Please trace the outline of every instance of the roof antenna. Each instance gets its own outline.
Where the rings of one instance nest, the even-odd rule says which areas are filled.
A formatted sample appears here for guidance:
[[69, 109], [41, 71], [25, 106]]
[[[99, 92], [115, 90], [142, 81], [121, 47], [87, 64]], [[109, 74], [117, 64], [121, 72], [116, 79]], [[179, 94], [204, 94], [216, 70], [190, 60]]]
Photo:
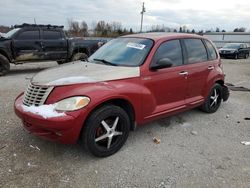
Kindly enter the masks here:
[[34, 17], [34, 22], [36, 25], [36, 19]]

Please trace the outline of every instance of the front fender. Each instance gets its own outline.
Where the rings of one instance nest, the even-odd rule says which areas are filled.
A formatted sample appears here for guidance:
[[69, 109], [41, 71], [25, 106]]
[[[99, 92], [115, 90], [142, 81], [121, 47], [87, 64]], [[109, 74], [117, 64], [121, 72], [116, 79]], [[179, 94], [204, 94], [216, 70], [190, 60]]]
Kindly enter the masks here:
[[66, 86], [61, 86], [55, 87], [47, 99], [46, 104], [52, 104], [57, 102], [63, 99], [74, 96], [86, 96], [90, 97], [91, 101], [87, 107], [84, 113], [93, 111], [96, 107], [108, 101], [116, 99], [121, 99], [125, 100], [130, 103], [134, 110], [135, 114], [135, 118], [136, 122], [140, 124], [142, 122], [143, 118], [142, 103], [148, 94], [145, 89], [140, 83], [140, 78], [133, 78], [131, 79], [126, 79], [126, 81], [119, 81], [101, 82], [97, 83], [79, 84], [72, 85]]

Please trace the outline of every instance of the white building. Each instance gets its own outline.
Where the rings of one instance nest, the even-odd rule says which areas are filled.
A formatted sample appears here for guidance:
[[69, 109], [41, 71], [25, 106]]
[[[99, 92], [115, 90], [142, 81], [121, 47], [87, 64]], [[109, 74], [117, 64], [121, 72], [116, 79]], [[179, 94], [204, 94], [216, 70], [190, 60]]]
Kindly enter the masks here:
[[250, 33], [244, 32], [217, 32], [213, 33], [204, 33], [206, 34], [202, 35], [208, 38], [215, 43], [218, 49], [219, 48], [223, 47], [226, 43], [246, 43], [250, 45]]

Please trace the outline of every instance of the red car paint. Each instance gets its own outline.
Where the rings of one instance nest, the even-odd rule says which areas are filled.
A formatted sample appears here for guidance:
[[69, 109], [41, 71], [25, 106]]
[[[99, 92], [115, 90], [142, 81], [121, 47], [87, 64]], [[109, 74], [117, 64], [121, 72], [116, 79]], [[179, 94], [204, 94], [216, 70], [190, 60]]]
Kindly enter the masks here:
[[[70, 112], [65, 112], [67, 116], [44, 119], [37, 115], [26, 112], [21, 108], [23, 98], [23, 94], [17, 97], [15, 101], [15, 113], [22, 119], [24, 127], [33, 134], [50, 140], [72, 144], [78, 141], [81, 131], [84, 126], [86, 120], [90, 113], [99, 106], [107, 102], [115, 100], [122, 100], [127, 102], [132, 106], [134, 113], [134, 123], [139, 126], [156, 119], [176, 114], [183, 111], [197, 107], [203, 104], [211, 89], [215, 82], [219, 82], [224, 83], [224, 74], [220, 65], [221, 63], [218, 52], [216, 52], [218, 57], [216, 60], [191, 64], [185, 64], [180, 66], [161, 69], [154, 71], [150, 70], [150, 64], [157, 49], [163, 42], [174, 39], [196, 38], [201, 39], [205, 38], [195, 35], [177, 34], [159, 35], [139, 34], [125, 37], [148, 38], [153, 40], [154, 44], [145, 61], [140, 67], [140, 77], [115, 80], [104, 82], [93, 83], [75, 84], [55, 87], [46, 100], [45, 104], [52, 104], [66, 98], [74, 96], [87, 96], [91, 98], [89, 105], [82, 109]], [[187, 71], [189, 75], [180, 75], [179, 72]], [[211, 66], [215, 67], [211, 70], [207, 68]]]

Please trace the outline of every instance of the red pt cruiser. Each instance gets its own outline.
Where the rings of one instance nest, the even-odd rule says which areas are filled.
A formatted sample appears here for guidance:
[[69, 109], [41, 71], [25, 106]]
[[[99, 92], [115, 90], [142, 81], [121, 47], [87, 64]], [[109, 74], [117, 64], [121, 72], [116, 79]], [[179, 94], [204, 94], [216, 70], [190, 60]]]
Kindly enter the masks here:
[[160, 118], [176, 114], [199, 106], [204, 111], [210, 113], [216, 112], [222, 101], [226, 101], [230, 95], [228, 89], [224, 84], [224, 75], [220, 58], [218, 52], [212, 43], [207, 39], [197, 35], [165, 33], [146, 33], [126, 36], [111, 40], [90, 57], [87, 62], [80, 61], [50, 69], [40, 72], [33, 77], [26, 91], [17, 97], [15, 103], [15, 112], [22, 120], [24, 127], [33, 134], [54, 141], [71, 144], [81, 140], [86, 148], [95, 156], [102, 157], [112, 155], [120, 149], [127, 139], [130, 130], [147, 122]]

